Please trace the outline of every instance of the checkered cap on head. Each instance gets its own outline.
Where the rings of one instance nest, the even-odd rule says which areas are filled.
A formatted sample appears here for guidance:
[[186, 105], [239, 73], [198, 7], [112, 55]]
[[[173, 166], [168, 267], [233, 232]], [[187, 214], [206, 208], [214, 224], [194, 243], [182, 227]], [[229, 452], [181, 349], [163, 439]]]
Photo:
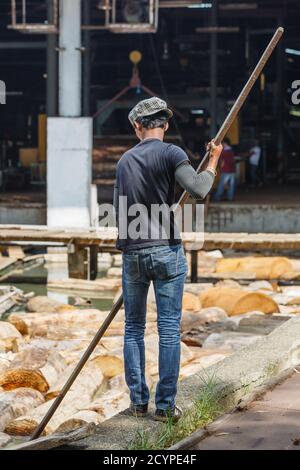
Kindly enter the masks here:
[[128, 118], [132, 125], [134, 125], [134, 122], [139, 118], [143, 117], [150, 116], [159, 112], [164, 111], [169, 119], [173, 116], [173, 112], [167, 107], [167, 103], [163, 100], [157, 97], [151, 97], [153, 98], [146, 99], [139, 102], [129, 113]]

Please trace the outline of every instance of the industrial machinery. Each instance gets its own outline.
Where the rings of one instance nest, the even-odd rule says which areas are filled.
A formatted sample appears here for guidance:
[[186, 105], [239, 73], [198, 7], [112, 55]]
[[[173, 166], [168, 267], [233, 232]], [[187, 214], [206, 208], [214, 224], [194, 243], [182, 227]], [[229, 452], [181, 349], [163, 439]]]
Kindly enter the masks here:
[[105, 9], [105, 28], [115, 33], [144, 33], [148, 32], [151, 33], [156, 32], [158, 24], [158, 16], [159, 0], [105, 0], [99, 3], [99, 8]]
[[[28, 12], [28, 7], [27, 0], [11, 0], [11, 10], [12, 24], [8, 27], [17, 31], [25, 33], [49, 34], [58, 33], [58, 0], [52, 0], [53, 4], [53, 22], [49, 22], [47, 18], [47, 5], [45, 1], [44, 8], [45, 15], [44, 19], [42, 15], [38, 14], [37, 22], [27, 22]], [[40, 11], [40, 8], [36, 8], [34, 9]]]
[[[86, 25], [82, 29], [105, 29], [115, 33], [153, 33], [157, 31], [158, 23], [159, 0], [100, 0], [97, 4], [97, 9], [104, 12], [104, 24]], [[27, 0], [11, 0], [11, 9], [12, 23], [9, 28], [25, 33], [51, 34], [58, 33], [59, 11], [59, 0], [52, 0], [52, 9], [53, 13], [51, 23], [47, 18], [47, 2], [42, 3], [34, 8], [36, 14], [38, 18], [36, 22], [28, 21], [29, 15], [32, 11], [32, 5], [30, 5], [31, 11], [28, 11], [29, 6]]]

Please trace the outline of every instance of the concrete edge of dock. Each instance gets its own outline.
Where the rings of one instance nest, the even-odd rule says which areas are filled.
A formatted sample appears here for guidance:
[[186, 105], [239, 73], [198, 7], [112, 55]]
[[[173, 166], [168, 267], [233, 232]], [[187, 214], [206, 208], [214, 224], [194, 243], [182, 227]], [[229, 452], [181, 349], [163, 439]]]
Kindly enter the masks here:
[[[177, 403], [183, 410], [187, 410], [192, 404], [199, 391], [203, 385], [203, 381], [212, 376], [218, 388], [218, 392], [224, 404], [223, 414], [236, 407], [243, 400], [247, 400], [255, 389], [272, 380], [281, 377], [283, 373], [298, 365], [300, 361], [300, 317], [295, 317], [284, 323], [268, 335], [261, 338], [218, 363], [205, 369], [201, 372], [187, 378], [179, 383], [178, 388]], [[152, 420], [153, 404], [148, 418], [140, 420], [121, 413], [97, 426], [93, 435], [73, 443], [72, 448], [96, 450], [126, 450], [132, 441], [136, 438], [137, 432], [143, 431], [152, 434], [162, 425]], [[178, 442], [171, 449], [181, 448]]]

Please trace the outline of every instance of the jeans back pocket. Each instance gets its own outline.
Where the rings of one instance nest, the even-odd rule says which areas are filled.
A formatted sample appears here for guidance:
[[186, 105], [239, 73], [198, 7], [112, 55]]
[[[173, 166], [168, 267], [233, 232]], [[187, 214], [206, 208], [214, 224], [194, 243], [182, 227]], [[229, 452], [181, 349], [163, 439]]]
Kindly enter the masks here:
[[139, 256], [134, 254], [124, 254], [123, 257], [123, 265], [124, 273], [128, 279], [129, 280], [134, 281], [138, 280], [140, 276], [139, 261]]
[[178, 271], [178, 251], [174, 251], [170, 249], [156, 254], [151, 254], [154, 274], [154, 278], [162, 280], [171, 278], [176, 276]]

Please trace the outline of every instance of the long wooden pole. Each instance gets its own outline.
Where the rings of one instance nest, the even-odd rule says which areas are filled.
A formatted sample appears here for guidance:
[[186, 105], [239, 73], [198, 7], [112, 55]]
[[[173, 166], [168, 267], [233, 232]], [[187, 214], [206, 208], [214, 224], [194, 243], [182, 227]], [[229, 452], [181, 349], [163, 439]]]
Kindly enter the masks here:
[[[120, 309], [123, 303], [123, 295], [121, 294], [119, 298], [113, 306], [110, 312], [86, 350], [59, 394], [46, 414], [35, 430], [30, 440], [34, 440], [40, 436], [62, 401], [74, 382], [89, 358]], [[276, 31], [247, 82], [234, 104], [218, 132], [214, 140], [218, 145], [223, 139], [234, 121], [261, 72], [265, 66], [273, 51], [280, 39], [284, 31], [283, 27], [279, 27]], [[183, 205], [189, 196], [185, 190], [178, 203], [178, 207]], [[209, 156], [209, 152], [207, 152], [198, 167], [197, 172], [199, 173], [203, 165]]]

